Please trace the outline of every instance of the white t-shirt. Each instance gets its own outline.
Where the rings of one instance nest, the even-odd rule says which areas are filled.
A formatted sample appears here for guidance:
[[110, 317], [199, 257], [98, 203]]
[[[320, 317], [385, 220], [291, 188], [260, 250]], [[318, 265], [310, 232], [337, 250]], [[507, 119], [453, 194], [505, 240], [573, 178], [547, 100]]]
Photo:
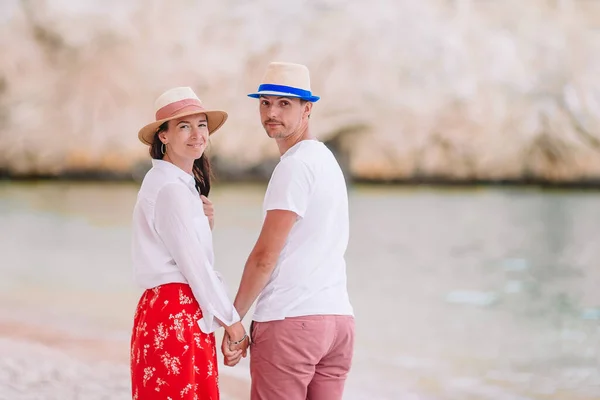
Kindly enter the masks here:
[[333, 154], [323, 143], [313, 140], [304, 140], [293, 146], [282, 156], [271, 177], [263, 204], [264, 216], [270, 210], [289, 210], [297, 214], [298, 218], [289, 235], [270, 279], [259, 297], [253, 319], [259, 322], [279, 320], [289, 317], [313, 315], [354, 315], [347, 291], [345, 253], [347, 247], [349, 232], [348, 201], [344, 176]]

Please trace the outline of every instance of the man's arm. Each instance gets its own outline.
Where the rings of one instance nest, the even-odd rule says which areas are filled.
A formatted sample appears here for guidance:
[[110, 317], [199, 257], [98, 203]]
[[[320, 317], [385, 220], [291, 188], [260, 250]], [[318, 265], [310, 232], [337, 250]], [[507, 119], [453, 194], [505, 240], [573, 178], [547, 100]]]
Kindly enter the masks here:
[[239, 289], [234, 302], [234, 305], [242, 320], [260, 293], [266, 285], [276, 265], [281, 251], [292, 228], [298, 217], [296, 213], [286, 210], [269, 210], [267, 214], [260, 234], [258, 240], [249, 256], [245, 266]]

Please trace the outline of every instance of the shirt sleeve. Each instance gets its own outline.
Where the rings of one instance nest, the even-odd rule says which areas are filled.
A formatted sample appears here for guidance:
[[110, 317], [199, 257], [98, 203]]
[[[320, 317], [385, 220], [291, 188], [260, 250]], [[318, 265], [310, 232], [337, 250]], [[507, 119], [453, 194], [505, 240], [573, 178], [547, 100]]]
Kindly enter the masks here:
[[280, 210], [288, 210], [296, 213], [299, 217], [303, 218], [308, 205], [314, 180], [314, 177], [305, 162], [299, 159], [292, 157], [288, 157], [283, 159], [276, 167], [270, 180], [265, 197], [264, 206], [264, 211], [279, 209]]
[[203, 249], [194, 226], [194, 205], [190, 198], [189, 189], [177, 183], [167, 185], [160, 190], [155, 203], [155, 226], [157, 231], [181, 272], [188, 282], [194, 295], [202, 310], [203, 318], [198, 322], [202, 331], [206, 333], [212, 333], [220, 326], [215, 317], [228, 326], [241, 320], [228, 296], [225, 287], [207, 257]]

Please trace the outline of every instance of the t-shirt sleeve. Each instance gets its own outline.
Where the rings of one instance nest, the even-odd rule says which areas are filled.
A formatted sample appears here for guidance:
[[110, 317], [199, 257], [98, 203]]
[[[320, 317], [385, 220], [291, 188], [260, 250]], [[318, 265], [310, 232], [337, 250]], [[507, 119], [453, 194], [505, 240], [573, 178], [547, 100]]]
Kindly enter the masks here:
[[297, 158], [291, 157], [282, 159], [276, 167], [270, 180], [265, 197], [264, 206], [264, 211], [275, 210], [288, 210], [293, 212], [303, 218], [308, 205], [314, 181], [314, 176], [305, 162]]

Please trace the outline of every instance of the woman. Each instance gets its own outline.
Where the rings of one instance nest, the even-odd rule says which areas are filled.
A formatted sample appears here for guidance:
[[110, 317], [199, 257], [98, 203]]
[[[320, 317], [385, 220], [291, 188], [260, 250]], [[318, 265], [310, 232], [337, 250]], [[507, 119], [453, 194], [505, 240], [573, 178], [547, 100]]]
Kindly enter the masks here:
[[248, 344], [246, 332], [221, 280], [213, 269], [212, 224], [204, 213], [203, 201], [210, 209], [210, 203], [207, 198], [210, 190], [210, 164], [204, 152], [208, 143], [208, 137], [223, 125], [228, 116], [225, 112], [205, 109], [191, 88], [181, 87], [166, 91], [155, 101], [156, 120], [141, 129], [138, 136], [143, 143], [150, 146], [152, 167], [143, 180], [133, 213], [133, 264], [136, 283], [146, 289], [139, 302], [134, 319], [131, 348], [132, 399], [219, 399], [217, 362], [214, 334], [216, 328], [223, 325], [230, 341], [228, 359], [238, 359], [245, 354]]

